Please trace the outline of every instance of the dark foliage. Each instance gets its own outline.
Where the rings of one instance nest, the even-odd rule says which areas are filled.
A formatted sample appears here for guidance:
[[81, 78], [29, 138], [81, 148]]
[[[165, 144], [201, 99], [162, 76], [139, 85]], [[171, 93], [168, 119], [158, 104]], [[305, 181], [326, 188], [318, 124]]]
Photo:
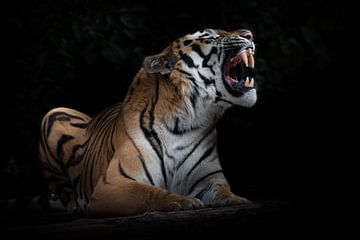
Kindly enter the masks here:
[[134, 75], [141, 65], [144, 56], [159, 52], [170, 42], [181, 35], [207, 27], [229, 29], [245, 27], [254, 30], [257, 46], [257, 77], [259, 92], [259, 101], [254, 109], [232, 108], [219, 124], [219, 150], [226, 173], [236, 192], [252, 195], [274, 192], [288, 194], [316, 194], [323, 191], [355, 191], [356, 172], [354, 166], [356, 144], [349, 138], [359, 138], [359, 109], [357, 105], [355, 80], [350, 75], [356, 73], [355, 58], [359, 53], [356, 42], [349, 35], [355, 22], [355, 9], [343, 3], [330, 1], [293, 1], [273, 0], [269, 1], [233, 0], [200, 1], [186, 2], [182, 1], [60, 0], [36, 0], [32, 1], [13, 1], [0, 16], [4, 31], [2, 56], [5, 60], [3, 76], [2, 99], [4, 145], [0, 165], [2, 194], [5, 198], [24, 195], [35, 195], [44, 190], [40, 174], [37, 156], [37, 145], [41, 118], [49, 109], [59, 106], [68, 106], [94, 115], [106, 107], [122, 100]]

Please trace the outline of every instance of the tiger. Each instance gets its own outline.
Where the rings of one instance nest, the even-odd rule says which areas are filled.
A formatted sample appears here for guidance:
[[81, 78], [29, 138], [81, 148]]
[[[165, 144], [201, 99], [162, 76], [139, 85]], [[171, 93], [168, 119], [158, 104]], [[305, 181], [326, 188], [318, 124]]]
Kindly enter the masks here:
[[144, 58], [142, 66], [133, 79], [123, 102], [108, 108], [93, 118], [86, 114], [73, 109], [61, 107], [50, 110], [42, 119], [39, 153], [44, 175], [49, 191], [61, 200], [69, 213], [81, 213], [91, 217], [127, 216], [154, 211], [174, 211], [242, 204], [250, 204], [249, 200], [233, 193], [221, 167], [217, 151], [217, 140], [216, 125], [227, 109], [234, 105], [250, 108], [256, 104], [257, 92], [255, 85], [255, 47], [252, 31], [245, 29], [230, 31], [215, 29], [205, 29], [180, 37], [168, 45], [162, 52]]

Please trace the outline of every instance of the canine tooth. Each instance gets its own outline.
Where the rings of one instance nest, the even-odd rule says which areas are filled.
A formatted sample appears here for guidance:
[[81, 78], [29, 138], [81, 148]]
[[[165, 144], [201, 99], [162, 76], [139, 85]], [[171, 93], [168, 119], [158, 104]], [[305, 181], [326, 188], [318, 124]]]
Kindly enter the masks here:
[[248, 67], [248, 60], [246, 52], [241, 52], [240, 55], [241, 60], [245, 63], [246, 67]]
[[250, 85], [249, 83], [250, 87], [252, 87], [254, 86], [254, 78], [251, 78]]
[[248, 51], [249, 56], [250, 55], [254, 55], [253, 49], [249, 48]]
[[248, 58], [250, 67], [254, 68], [255, 63], [253, 55], [249, 55], [249, 57]]
[[251, 87], [250, 84], [249, 77], [247, 77], [245, 83], [243, 84], [247, 87]]

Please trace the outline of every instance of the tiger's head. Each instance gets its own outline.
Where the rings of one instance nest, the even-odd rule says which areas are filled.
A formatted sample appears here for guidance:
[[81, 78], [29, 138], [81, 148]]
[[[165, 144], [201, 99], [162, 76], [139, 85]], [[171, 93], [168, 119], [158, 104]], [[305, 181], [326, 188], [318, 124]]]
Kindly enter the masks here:
[[184, 81], [191, 86], [192, 91], [203, 98], [210, 99], [215, 102], [223, 102], [246, 107], [251, 107], [256, 103], [257, 97], [257, 93], [254, 84], [255, 71], [254, 70], [254, 59], [255, 47], [251, 31], [245, 29], [229, 32], [221, 30], [205, 29], [205, 30], [186, 35], [176, 40], [167, 47], [162, 53], [145, 58], [143, 65], [145, 72], [165, 75], [169, 75], [170, 80], [173, 79]]

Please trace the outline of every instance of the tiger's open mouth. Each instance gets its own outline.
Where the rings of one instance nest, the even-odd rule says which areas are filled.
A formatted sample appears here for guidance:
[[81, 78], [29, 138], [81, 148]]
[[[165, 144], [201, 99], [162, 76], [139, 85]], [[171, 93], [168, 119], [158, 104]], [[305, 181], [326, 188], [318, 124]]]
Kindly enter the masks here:
[[254, 82], [255, 72], [254, 67], [255, 63], [254, 58], [254, 54], [252, 48], [246, 48], [248, 49], [234, 50], [228, 53], [223, 67], [223, 79], [225, 83], [225, 86], [232, 95], [239, 96], [248, 91], [254, 88]]

